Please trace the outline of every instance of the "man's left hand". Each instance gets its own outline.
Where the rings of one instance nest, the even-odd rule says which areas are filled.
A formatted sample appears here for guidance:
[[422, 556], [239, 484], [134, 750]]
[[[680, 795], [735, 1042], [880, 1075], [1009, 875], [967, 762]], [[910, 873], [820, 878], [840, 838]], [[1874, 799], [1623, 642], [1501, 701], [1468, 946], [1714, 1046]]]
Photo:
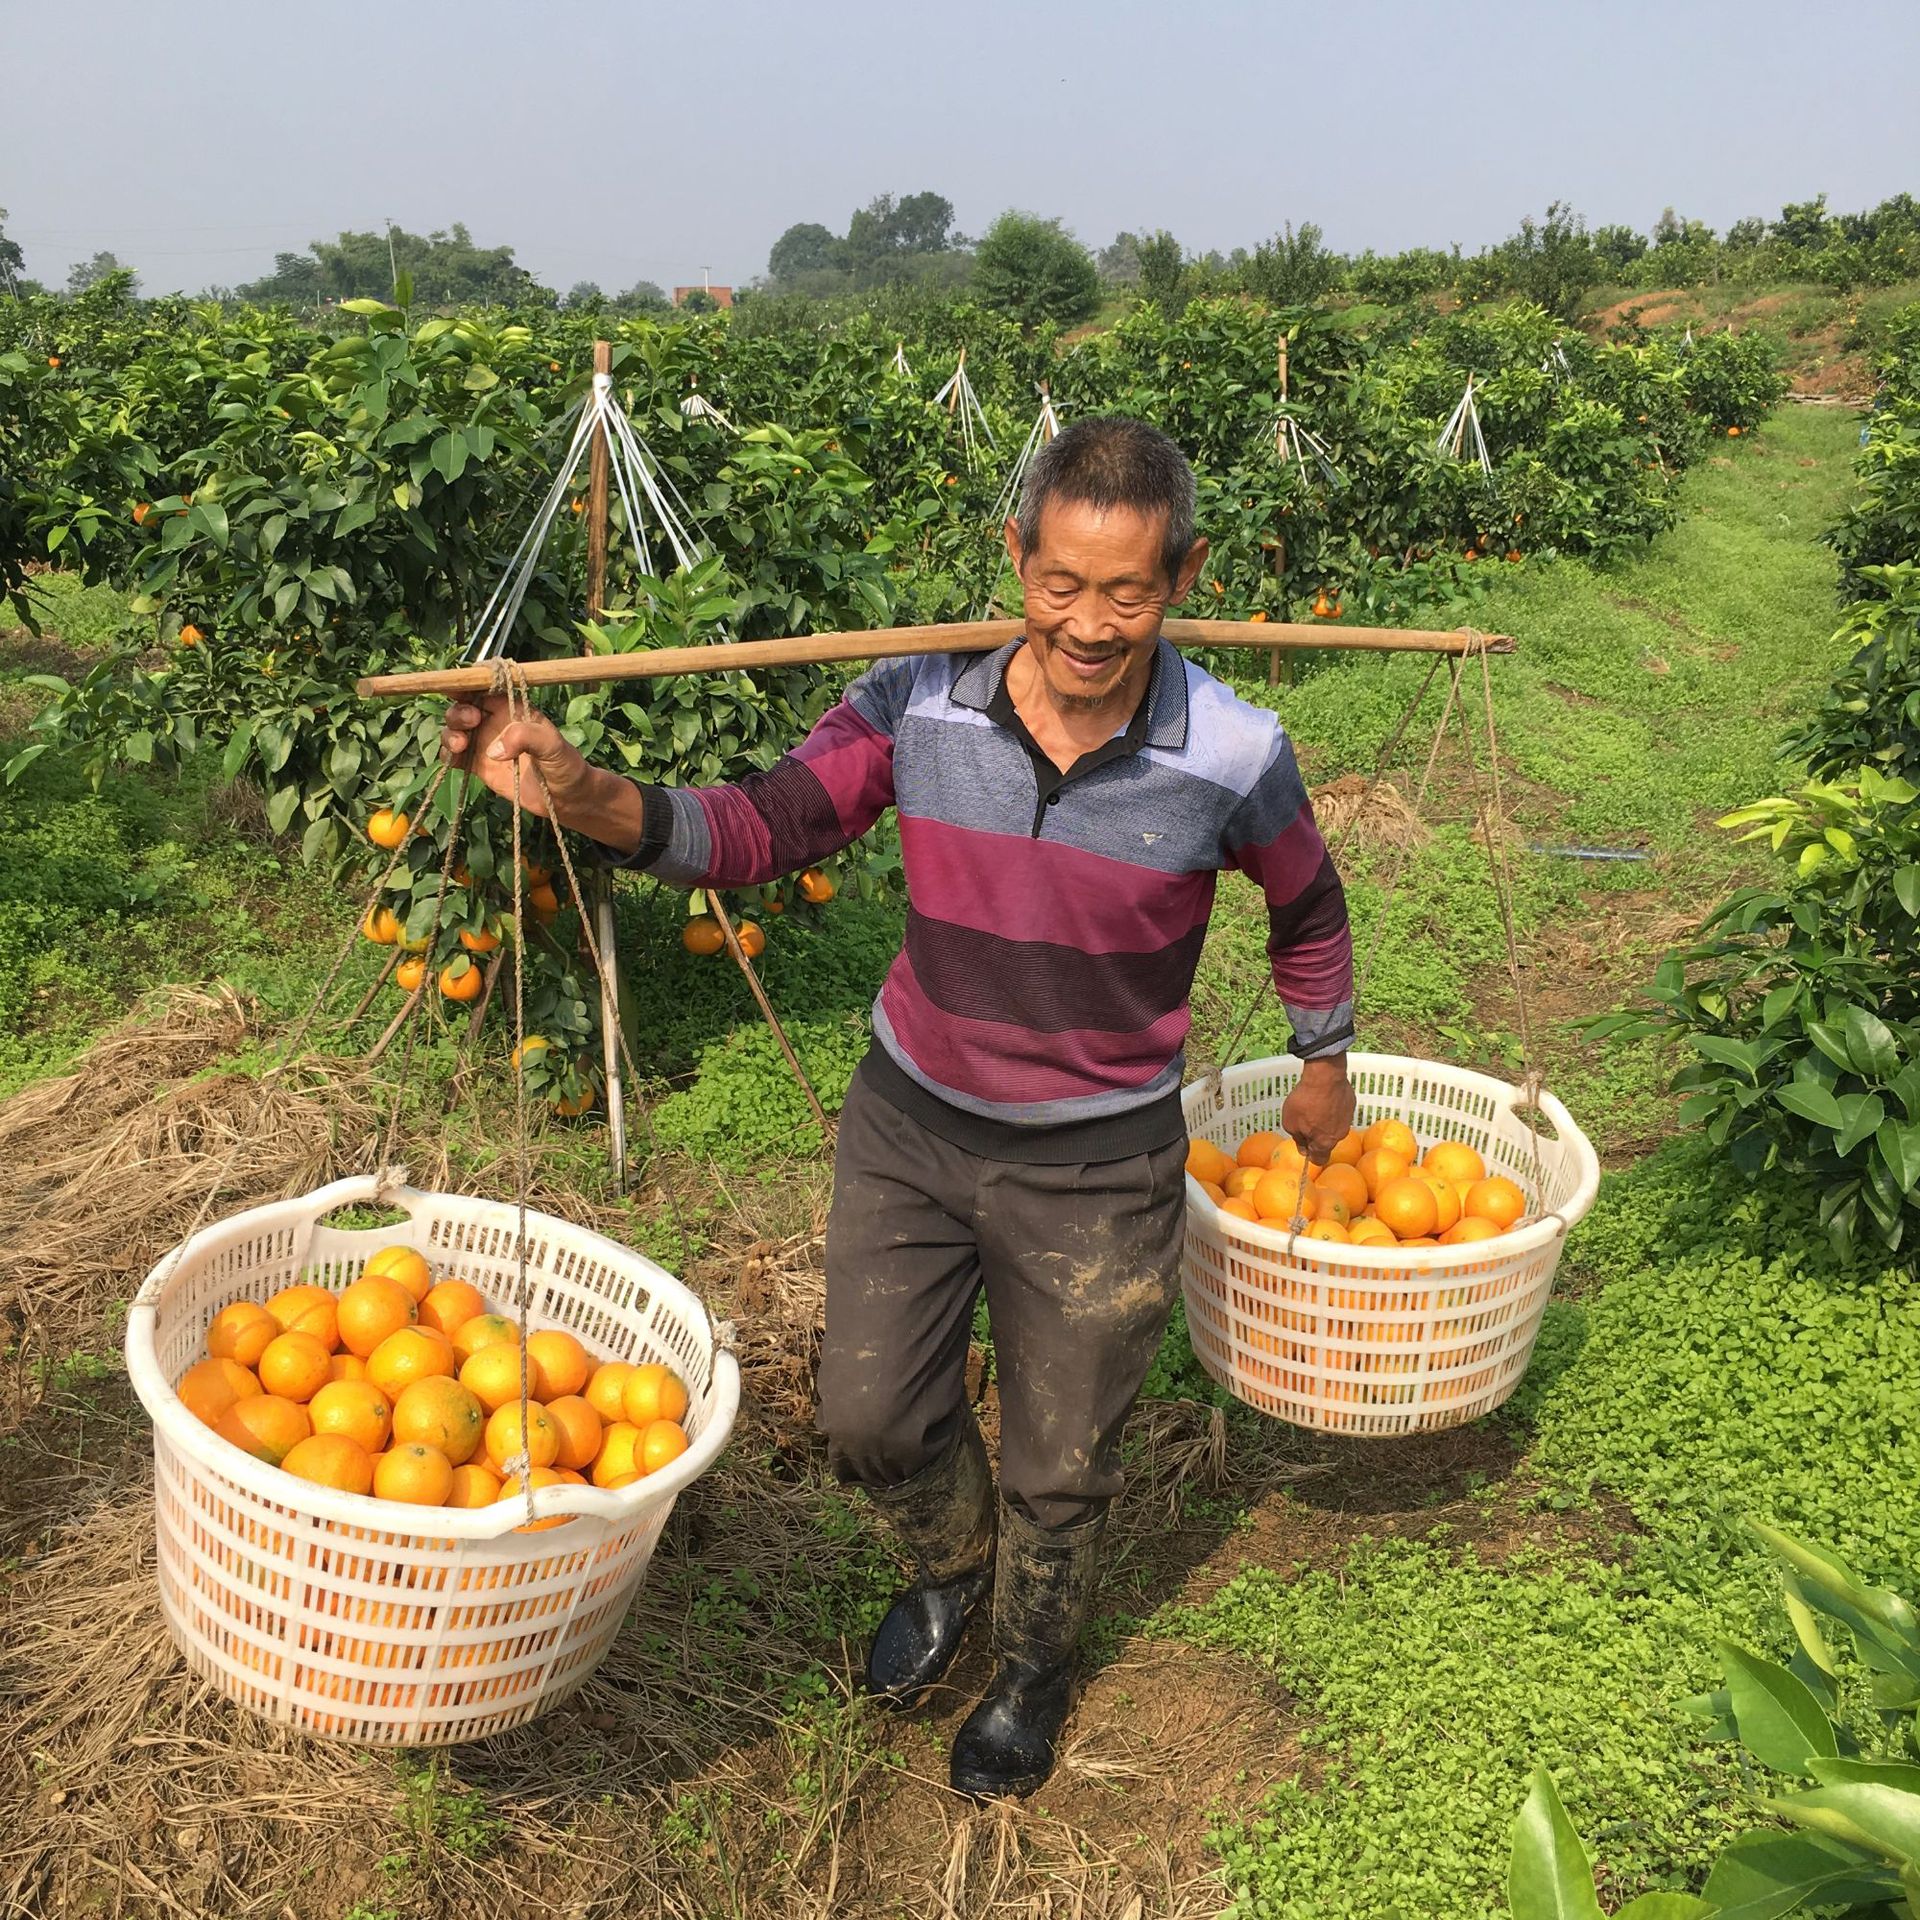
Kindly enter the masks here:
[[1347, 1074], [1344, 1054], [1304, 1062], [1300, 1080], [1282, 1106], [1281, 1125], [1310, 1162], [1320, 1165], [1328, 1162], [1333, 1150], [1351, 1129], [1356, 1107], [1355, 1093]]

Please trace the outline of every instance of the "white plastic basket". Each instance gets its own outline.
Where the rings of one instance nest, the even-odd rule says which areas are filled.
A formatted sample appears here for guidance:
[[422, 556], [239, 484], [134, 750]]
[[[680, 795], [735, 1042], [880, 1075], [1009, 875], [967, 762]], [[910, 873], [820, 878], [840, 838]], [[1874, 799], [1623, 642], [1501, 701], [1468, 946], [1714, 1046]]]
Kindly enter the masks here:
[[[524, 1496], [476, 1510], [416, 1507], [320, 1488], [255, 1460], [205, 1427], [178, 1398], [173, 1384], [204, 1352], [208, 1324], [223, 1307], [305, 1281], [342, 1291], [377, 1249], [403, 1241], [423, 1252], [440, 1278], [464, 1278], [510, 1312], [517, 1280], [515, 1207], [353, 1178], [210, 1225], [156, 1265], [133, 1302], [125, 1342], [128, 1373], [154, 1423], [159, 1582], [164, 1615], [188, 1663], [236, 1701], [314, 1734], [374, 1745], [433, 1745], [478, 1739], [529, 1719], [579, 1687], [608, 1651], [676, 1498], [720, 1453], [738, 1408], [739, 1372], [693, 1293], [652, 1261], [599, 1235], [538, 1212], [527, 1213], [529, 1324], [569, 1329], [597, 1356], [670, 1365], [688, 1386], [688, 1450], [667, 1466], [622, 1490], [563, 1484], [533, 1490], [536, 1514], [568, 1516], [564, 1524], [527, 1531]], [[324, 1224], [328, 1215], [350, 1205], [391, 1205], [410, 1215], [409, 1225], [350, 1232]]]
[[[1465, 1141], [1528, 1195], [1525, 1222], [1496, 1238], [1449, 1247], [1394, 1248], [1313, 1241], [1281, 1224], [1253, 1223], [1221, 1211], [1189, 1176], [1183, 1272], [1190, 1341], [1205, 1371], [1245, 1403], [1306, 1428], [1385, 1438], [1473, 1421], [1509, 1397], [1526, 1368], [1569, 1228], [1588, 1211], [1598, 1189], [1598, 1156], [1560, 1101], [1542, 1092], [1538, 1165], [1520, 1090], [1489, 1076], [1444, 1064], [1391, 1055], [1351, 1054], [1346, 1064], [1357, 1094], [1356, 1128], [1382, 1118], [1401, 1118], [1426, 1145], [1443, 1138]], [[1198, 1081], [1183, 1096], [1189, 1134], [1207, 1138], [1230, 1154], [1254, 1130], [1280, 1130], [1280, 1107], [1301, 1074], [1298, 1060], [1284, 1055], [1225, 1070], [1216, 1090]]]

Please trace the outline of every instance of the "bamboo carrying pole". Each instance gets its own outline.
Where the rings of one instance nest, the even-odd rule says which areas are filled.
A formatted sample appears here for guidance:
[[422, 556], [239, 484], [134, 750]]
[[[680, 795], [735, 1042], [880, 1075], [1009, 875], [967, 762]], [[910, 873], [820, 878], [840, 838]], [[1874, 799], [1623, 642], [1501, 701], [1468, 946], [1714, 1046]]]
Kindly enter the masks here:
[[[583, 910], [592, 913], [599, 947], [605, 961], [600, 977], [603, 1068], [610, 1156], [616, 1189], [624, 1190], [626, 1179], [625, 1113], [619, 1047], [620, 1004], [618, 982], [617, 931], [610, 877], [601, 871], [589, 881], [590, 900], [582, 902]], [[596, 426], [589, 448], [589, 481], [587, 505], [587, 610], [589, 620], [598, 622], [605, 610], [609, 520], [610, 451], [604, 422]], [[611, 376], [611, 341], [599, 340], [594, 343], [593, 370], [597, 382]]]
[[[1286, 529], [1276, 521], [1273, 569], [1279, 589], [1282, 613], [1287, 611], [1285, 589], [1287, 556]], [[1283, 410], [1287, 402], [1289, 380], [1287, 335], [1282, 331], [1278, 339], [1276, 363], [1278, 396]], [[1279, 684], [1283, 680], [1282, 655], [1278, 649], [1269, 655], [1268, 684]]]
[[[593, 685], [623, 680], [789, 666], [805, 666], [951, 652], [989, 652], [1024, 633], [1022, 620], [1002, 619], [928, 626], [829, 633], [603, 655], [532, 660], [515, 663], [516, 678], [528, 687]], [[1515, 651], [1512, 638], [1462, 629], [1447, 632], [1275, 622], [1166, 620], [1164, 636], [1180, 647], [1433, 653], [1461, 656]], [[494, 686], [497, 663], [365, 676], [355, 684], [361, 697], [405, 697], [486, 693]]]

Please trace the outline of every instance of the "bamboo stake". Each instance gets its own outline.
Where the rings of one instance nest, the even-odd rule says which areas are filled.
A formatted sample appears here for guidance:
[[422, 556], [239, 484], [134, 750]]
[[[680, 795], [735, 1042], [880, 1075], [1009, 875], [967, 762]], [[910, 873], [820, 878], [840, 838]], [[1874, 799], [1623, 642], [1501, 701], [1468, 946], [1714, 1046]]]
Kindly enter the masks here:
[[[532, 660], [516, 663], [517, 676], [528, 686], [575, 686], [686, 674], [825, 664], [942, 653], [990, 651], [1023, 635], [1023, 621], [1003, 619], [918, 627], [852, 631], [591, 656]], [[1196, 620], [1181, 618], [1164, 622], [1163, 635], [1178, 646], [1247, 649], [1309, 649], [1457, 655], [1514, 652], [1513, 638], [1460, 629], [1448, 632], [1340, 626], [1335, 624]], [[495, 663], [365, 676], [355, 684], [361, 697], [485, 694], [494, 685]]]
[[[1274, 561], [1274, 572], [1280, 589], [1282, 614], [1287, 611], [1285, 595], [1286, 547], [1285, 527], [1276, 523], [1276, 543]], [[1277, 379], [1279, 400], [1283, 410], [1287, 402], [1289, 381], [1287, 335], [1282, 331], [1277, 344]], [[1276, 650], [1269, 654], [1268, 681], [1270, 685], [1281, 684], [1283, 677], [1281, 652]]]
[[818, 1096], [802, 1066], [751, 962], [740, 943], [731, 917], [713, 890], [705, 889], [707, 907], [719, 924], [729, 951], [745, 978], [767, 1024], [811, 1106], [825, 1141], [830, 1142], [834, 1139], [833, 1127]]
[[402, 956], [402, 950], [397, 946], [387, 959], [374, 983], [370, 986], [354, 1009], [341, 1024], [340, 1031], [343, 1035], [357, 1025], [394, 972]]

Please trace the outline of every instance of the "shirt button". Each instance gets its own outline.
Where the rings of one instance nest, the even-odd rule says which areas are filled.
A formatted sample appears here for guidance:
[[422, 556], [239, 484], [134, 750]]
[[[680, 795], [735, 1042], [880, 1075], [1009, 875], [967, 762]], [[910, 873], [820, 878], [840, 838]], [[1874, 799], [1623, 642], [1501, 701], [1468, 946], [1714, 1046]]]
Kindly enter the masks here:
[[1050, 806], [1057, 804], [1059, 800], [1060, 796], [1057, 792], [1047, 795], [1046, 804]]

